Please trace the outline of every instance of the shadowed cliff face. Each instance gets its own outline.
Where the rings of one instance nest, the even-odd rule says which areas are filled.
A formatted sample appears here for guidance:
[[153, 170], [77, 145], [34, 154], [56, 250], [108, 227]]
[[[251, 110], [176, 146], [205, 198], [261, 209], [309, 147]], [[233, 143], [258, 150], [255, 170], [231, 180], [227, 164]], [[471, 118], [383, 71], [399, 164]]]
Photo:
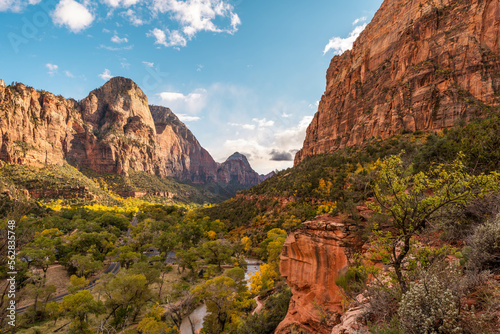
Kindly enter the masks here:
[[[261, 176], [252, 169], [246, 157], [238, 152], [236, 152], [228, 158], [225, 162], [220, 165], [217, 171], [218, 180], [223, 183], [228, 183], [232, 182], [241, 184], [252, 185], [258, 184], [260, 182]], [[266, 176], [262, 176], [263, 179]]]
[[357, 40], [351, 50], [333, 58], [327, 72], [325, 92], [321, 99], [318, 110], [308, 128], [303, 147], [296, 155], [295, 164], [312, 155], [331, 152], [343, 147], [355, 145], [374, 136], [385, 138], [402, 132], [419, 130], [432, 131], [451, 127], [459, 119], [468, 120], [488, 113], [490, 106], [500, 106], [500, 2], [496, 0], [465, 0], [461, 1], [443, 0], [385, 0], [371, 22]]
[[163, 159], [162, 164], [169, 174], [168, 175], [184, 180], [189, 180], [195, 182], [213, 182], [217, 181], [217, 164], [210, 155], [199, 143], [195, 137], [191, 132], [177, 117], [169, 108], [158, 106], [150, 106], [151, 113], [153, 117], [160, 151], [160, 155]]
[[252, 170], [245, 157], [241, 155], [222, 164], [218, 165], [190, 131], [175, 115], [169, 108], [155, 106], [149, 106], [147, 97], [132, 80], [116, 76], [99, 88], [91, 92], [88, 97], [79, 102], [54, 95], [48, 92], [41, 92], [21, 84], [10, 86], [0, 83], [0, 159], [12, 163], [40, 166], [46, 164], [62, 164], [66, 162], [79, 168], [85, 167], [100, 173], [112, 173], [127, 174], [128, 170], [140, 171], [164, 177], [171, 176], [181, 180], [199, 183], [221, 182], [225, 183], [234, 182], [247, 185], [259, 184], [259, 175]]

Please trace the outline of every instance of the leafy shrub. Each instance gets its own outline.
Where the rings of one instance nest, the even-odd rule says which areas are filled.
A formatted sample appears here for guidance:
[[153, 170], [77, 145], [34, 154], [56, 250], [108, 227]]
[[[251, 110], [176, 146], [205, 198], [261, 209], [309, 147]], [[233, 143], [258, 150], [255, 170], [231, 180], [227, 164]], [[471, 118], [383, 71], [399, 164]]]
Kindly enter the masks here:
[[468, 262], [468, 267], [478, 269], [480, 270], [497, 268], [500, 264], [500, 214], [495, 219], [488, 221], [484, 224], [477, 227], [473, 235], [469, 238], [468, 242], [470, 249], [470, 254], [468, 254], [469, 261]]
[[449, 288], [434, 275], [430, 275], [430, 277], [419, 282], [412, 283], [408, 292], [403, 295], [398, 312], [401, 325], [407, 334], [412, 334], [432, 333], [449, 334], [454, 334], [463, 333], [459, 323], [460, 303]]

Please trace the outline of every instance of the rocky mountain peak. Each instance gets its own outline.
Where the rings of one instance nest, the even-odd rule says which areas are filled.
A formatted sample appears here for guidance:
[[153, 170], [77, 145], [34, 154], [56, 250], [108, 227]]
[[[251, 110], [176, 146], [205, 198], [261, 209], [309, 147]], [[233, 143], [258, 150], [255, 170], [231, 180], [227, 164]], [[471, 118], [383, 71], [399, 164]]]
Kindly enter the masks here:
[[234, 152], [230, 157], [228, 157], [224, 163], [220, 164], [217, 171], [218, 179], [225, 183], [233, 182], [237, 182], [241, 184], [258, 184], [260, 181], [260, 177], [258, 173], [253, 170], [248, 161], [245, 155], [238, 152]]

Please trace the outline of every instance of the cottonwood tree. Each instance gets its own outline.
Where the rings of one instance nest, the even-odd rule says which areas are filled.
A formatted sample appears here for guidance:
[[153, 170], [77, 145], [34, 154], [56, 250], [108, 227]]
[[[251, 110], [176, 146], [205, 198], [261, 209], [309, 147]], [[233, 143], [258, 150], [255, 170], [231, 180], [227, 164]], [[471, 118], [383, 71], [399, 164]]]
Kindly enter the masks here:
[[223, 332], [226, 327], [242, 310], [251, 309], [255, 302], [251, 299], [245, 285], [245, 291], [240, 291], [240, 285], [232, 278], [224, 276], [219, 276], [197, 286], [193, 290], [193, 295], [206, 302], [208, 314], [204, 319], [204, 332], [219, 334]]
[[72, 330], [77, 333], [94, 333], [89, 329], [88, 316], [92, 314], [97, 315], [102, 314], [105, 310], [102, 301], [95, 301], [89, 290], [81, 290], [76, 293], [68, 295], [63, 298], [60, 308], [63, 313], [73, 319], [71, 326]]
[[373, 190], [378, 204], [371, 206], [378, 212], [388, 214], [391, 219], [390, 223], [395, 232], [390, 239], [391, 264], [394, 268], [402, 293], [407, 292], [407, 283], [402, 273], [404, 261], [410, 250], [412, 237], [422, 231], [432, 220], [441, 209], [447, 206], [455, 204], [465, 204], [471, 199], [483, 196], [487, 193], [499, 189], [500, 181], [500, 174], [494, 172], [490, 174], [471, 175], [466, 172], [463, 160], [464, 156], [460, 153], [452, 164], [438, 164], [431, 166], [428, 172], [412, 173], [412, 166], [405, 168], [401, 159], [401, 154], [387, 157], [382, 161], [377, 163]]

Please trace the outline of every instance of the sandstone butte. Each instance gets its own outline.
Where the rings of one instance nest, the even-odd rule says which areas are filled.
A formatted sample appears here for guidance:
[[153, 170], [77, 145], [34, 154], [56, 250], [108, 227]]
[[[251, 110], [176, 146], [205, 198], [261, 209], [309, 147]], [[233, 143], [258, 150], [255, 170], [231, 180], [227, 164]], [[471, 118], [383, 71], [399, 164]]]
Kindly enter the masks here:
[[129, 170], [147, 172], [161, 177], [170, 176], [186, 181], [201, 183], [214, 182], [228, 182], [233, 179], [242, 184], [252, 185], [259, 183], [259, 176], [250, 166], [244, 156], [240, 155], [231, 161], [218, 164], [200, 144], [191, 132], [169, 108], [149, 105], [147, 97], [132, 80], [116, 76], [79, 102], [19, 84], [7, 86], [1, 80], [0, 87], [0, 159], [10, 163], [23, 164], [38, 166], [68, 163], [78, 168], [88, 168], [97, 172], [127, 174]]
[[303, 147], [295, 156], [295, 166], [309, 156], [332, 152], [340, 148], [359, 144], [373, 137], [386, 138], [400, 133], [418, 131], [439, 131], [452, 126], [459, 120], [466, 121], [484, 115], [500, 104], [500, 1], [494, 0], [385, 0], [371, 21], [355, 42], [351, 50], [333, 57], [326, 74], [326, 90], [320, 101], [318, 110], [308, 128]]

